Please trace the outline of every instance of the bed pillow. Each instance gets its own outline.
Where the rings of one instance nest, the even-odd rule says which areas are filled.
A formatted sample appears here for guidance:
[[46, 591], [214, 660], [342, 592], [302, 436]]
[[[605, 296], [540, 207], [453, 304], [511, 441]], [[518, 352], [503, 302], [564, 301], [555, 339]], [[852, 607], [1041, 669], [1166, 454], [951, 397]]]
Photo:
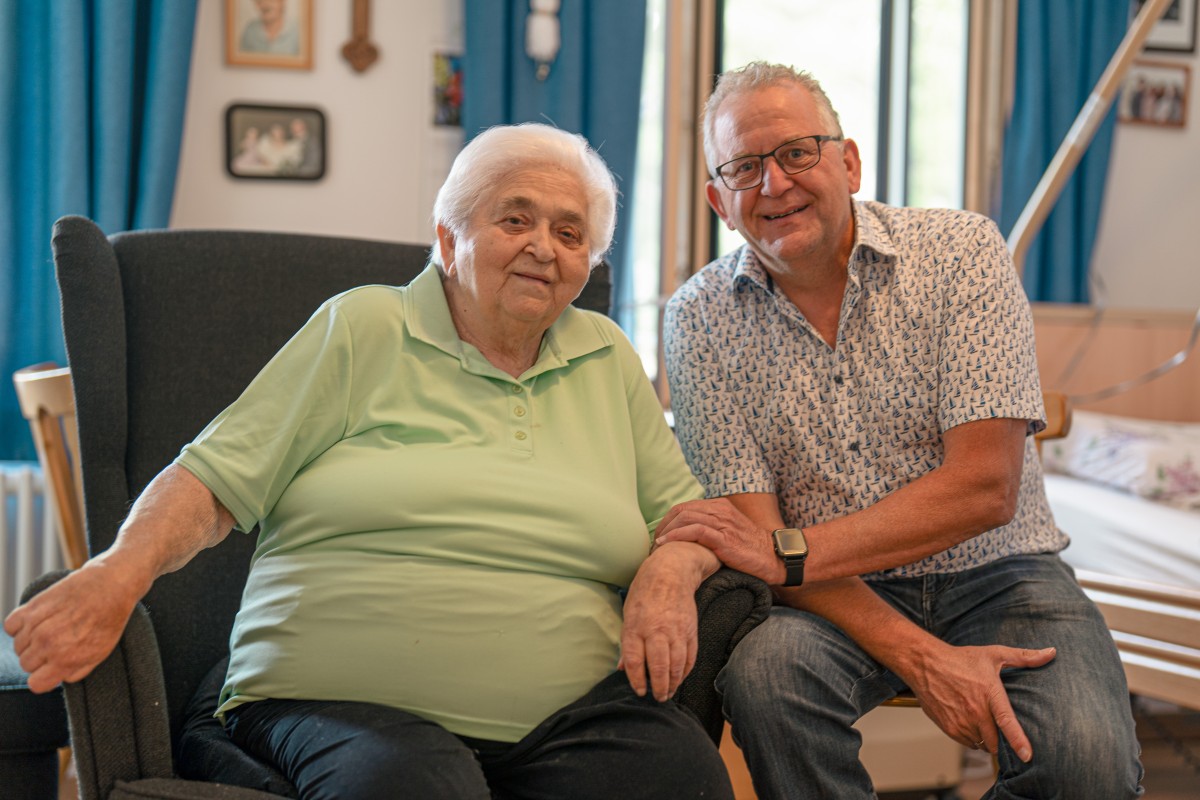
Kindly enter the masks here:
[[1153, 421], [1075, 410], [1069, 435], [1063, 439], [1046, 442], [1043, 446], [1043, 463], [1047, 472], [1055, 472], [1121, 489], [1145, 498], [1185, 508], [1200, 508], [1200, 424]]

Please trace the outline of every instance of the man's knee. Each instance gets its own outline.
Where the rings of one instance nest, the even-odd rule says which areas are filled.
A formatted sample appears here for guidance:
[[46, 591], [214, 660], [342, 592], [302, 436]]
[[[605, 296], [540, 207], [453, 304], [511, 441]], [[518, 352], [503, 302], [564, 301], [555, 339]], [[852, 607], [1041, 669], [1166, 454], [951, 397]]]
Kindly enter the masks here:
[[1032, 761], [1023, 765], [1010, 750], [1002, 751], [1000, 783], [1006, 786], [1013, 797], [1057, 797], [1066, 800], [1120, 800], [1137, 797], [1142, 774], [1138, 746], [1131, 716], [1125, 703], [1104, 703], [1097, 697], [1097, 703], [1060, 704], [1035, 721], [1027, 718], [1025, 729], [1033, 748]]
[[866, 664], [867, 658], [840, 630], [824, 620], [806, 612], [776, 607], [768, 619], [744, 637], [735, 648], [717, 679], [717, 688], [728, 701], [734, 698], [750, 701], [756, 698], [768, 703], [777, 703], [782, 696], [790, 696], [811, 690], [822, 693], [848, 691], [856, 678], [873, 667]]

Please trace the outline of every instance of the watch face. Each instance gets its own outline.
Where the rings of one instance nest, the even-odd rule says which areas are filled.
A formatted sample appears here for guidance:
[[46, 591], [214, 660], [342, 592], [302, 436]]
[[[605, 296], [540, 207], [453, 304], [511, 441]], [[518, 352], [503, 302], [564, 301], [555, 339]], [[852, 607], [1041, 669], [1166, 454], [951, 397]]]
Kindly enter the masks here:
[[806, 556], [808, 552], [808, 547], [802, 531], [798, 529], [781, 529], [774, 532], [776, 547], [782, 557], [789, 557]]

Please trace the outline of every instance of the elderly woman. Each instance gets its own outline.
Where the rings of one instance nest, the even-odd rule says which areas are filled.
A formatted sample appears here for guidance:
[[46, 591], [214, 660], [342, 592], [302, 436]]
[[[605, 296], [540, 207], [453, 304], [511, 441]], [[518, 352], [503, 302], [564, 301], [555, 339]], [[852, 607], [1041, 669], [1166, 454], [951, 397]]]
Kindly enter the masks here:
[[540, 124], [490, 129], [463, 149], [437, 199], [435, 263], [405, 287], [362, 286], [327, 301], [228, 409], [221, 413], [141, 495], [112, 548], [13, 613], [6, 623], [35, 689], [81, 678], [110, 652], [135, 604], [155, 580], [224, 538], [231, 528], [261, 530], [231, 642], [230, 662], [218, 712], [234, 742], [285, 773], [305, 798], [410, 796], [424, 798], [716, 798], [733, 796], [717, 752], [691, 714], [669, 700], [695, 658], [695, 589], [719, 564], [707, 549], [688, 542], [663, 546], [648, 555], [651, 531], [674, 504], [700, 497], [631, 345], [607, 317], [569, 307], [612, 241], [616, 188], [610, 172], [582, 138]]

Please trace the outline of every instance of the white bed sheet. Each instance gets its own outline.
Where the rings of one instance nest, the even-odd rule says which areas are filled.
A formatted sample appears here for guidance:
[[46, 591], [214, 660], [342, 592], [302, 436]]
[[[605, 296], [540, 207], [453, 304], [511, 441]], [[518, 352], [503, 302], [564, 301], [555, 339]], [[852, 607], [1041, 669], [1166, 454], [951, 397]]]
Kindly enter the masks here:
[[1071, 539], [1071, 544], [1060, 555], [1073, 567], [1124, 577], [1195, 589], [1200, 588], [1200, 512], [1184, 510], [1086, 481], [1058, 474], [1046, 474], [1046, 490], [1057, 524]]

